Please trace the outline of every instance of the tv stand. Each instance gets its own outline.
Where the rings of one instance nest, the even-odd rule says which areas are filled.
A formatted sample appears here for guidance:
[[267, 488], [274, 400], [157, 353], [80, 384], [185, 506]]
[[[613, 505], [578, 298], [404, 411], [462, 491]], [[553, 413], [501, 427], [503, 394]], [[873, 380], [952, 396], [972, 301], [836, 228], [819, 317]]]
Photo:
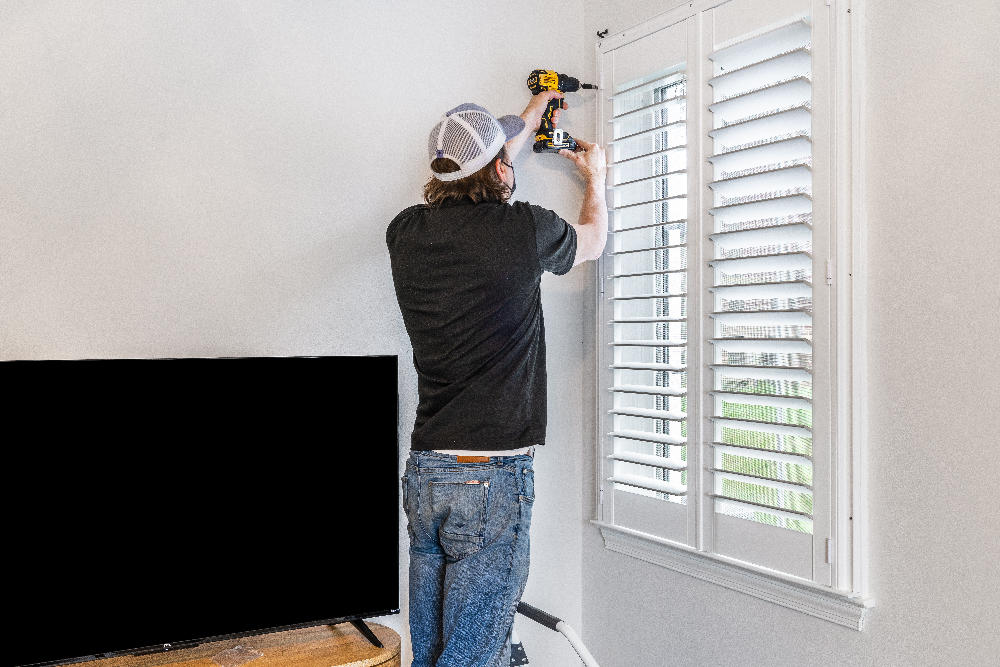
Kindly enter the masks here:
[[377, 648], [384, 648], [384, 646], [374, 633], [365, 622], [362, 618], [350, 620], [350, 623]]
[[[265, 634], [234, 638], [140, 656], [121, 656], [82, 663], [77, 667], [217, 667], [221, 664], [234, 666], [232, 659], [226, 660], [225, 652], [240, 646], [254, 652], [238, 667], [292, 667], [400, 667], [400, 637], [393, 629], [374, 623], [365, 623], [359, 620], [333, 625], [324, 625]], [[374, 641], [356, 626], [360, 622], [374, 637]], [[377, 648], [375, 641], [383, 646]], [[218, 656], [222, 662], [213, 660]]]

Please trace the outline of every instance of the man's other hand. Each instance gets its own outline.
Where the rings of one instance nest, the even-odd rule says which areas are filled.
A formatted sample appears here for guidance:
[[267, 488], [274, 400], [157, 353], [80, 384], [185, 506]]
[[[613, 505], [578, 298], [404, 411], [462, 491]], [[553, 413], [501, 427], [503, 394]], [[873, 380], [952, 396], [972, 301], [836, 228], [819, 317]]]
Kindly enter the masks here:
[[579, 174], [589, 183], [594, 183], [603, 187], [605, 183], [607, 169], [605, 152], [600, 145], [577, 139], [578, 144], [582, 150], [578, 151], [571, 151], [567, 149], [560, 149], [558, 153], [576, 164]]

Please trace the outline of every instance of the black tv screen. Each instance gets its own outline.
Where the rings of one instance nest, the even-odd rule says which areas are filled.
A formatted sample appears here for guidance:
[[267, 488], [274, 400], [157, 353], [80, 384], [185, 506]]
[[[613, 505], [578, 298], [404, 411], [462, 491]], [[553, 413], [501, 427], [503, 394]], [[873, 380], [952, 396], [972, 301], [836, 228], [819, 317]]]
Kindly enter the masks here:
[[5, 605], [9, 619], [3, 659], [9, 664], [46, 664], [187, 645], [210, 639], [398, 613], [398, 544], [397, 357], [318, 357], [40, 361], [0, 361], [0, 380], [4, 389], [4, 432], [7, 477]]

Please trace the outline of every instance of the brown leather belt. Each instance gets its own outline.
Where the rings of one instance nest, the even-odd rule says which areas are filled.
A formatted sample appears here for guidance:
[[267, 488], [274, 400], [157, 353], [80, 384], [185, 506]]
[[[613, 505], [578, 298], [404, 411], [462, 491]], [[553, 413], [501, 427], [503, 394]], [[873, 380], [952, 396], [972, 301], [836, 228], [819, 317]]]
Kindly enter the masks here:
[[490, 457], [486, 456], [457, 456], [457, 463], [462, 463], [490, 462]]

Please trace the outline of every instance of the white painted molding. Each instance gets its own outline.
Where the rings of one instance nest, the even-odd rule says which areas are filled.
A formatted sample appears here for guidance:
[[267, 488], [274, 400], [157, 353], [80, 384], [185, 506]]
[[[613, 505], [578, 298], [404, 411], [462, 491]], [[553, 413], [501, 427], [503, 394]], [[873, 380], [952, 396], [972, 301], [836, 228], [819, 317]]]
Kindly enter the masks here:
[[863, 630], [865, 621], [870, 609], [874, 607], [875, 600], [824, 588], [811, 583], [780, 576], [764, 569], [713, 554], [697, 551], [661, 538], [607, 523], [592, 520], [600, 529], [607, 549], [680, 572], [716, 584], [859, 631]]
[[868, 64], [865, 20], [867, 0], [851, 0], [850, 43], [849, 47], [851, 80], [850, 107], [850, 129], [852, 176], [851, 181], [852, 296], [852, 332], [861, 332], [852, 337], [852, 448], [851, 452], [853, 529], [852, 536], [852, 588], [864, 594], [871, 592], [869, 568], [870, 540], [868, 517], [868, 417], [867, 408], [869, 400], [867, 379], [868, 359], [867, 323], [868, 301], [868, 279], [867, 203], [865, 187], [868, 178], [865, 147], [867, 109], [866, 86]]

